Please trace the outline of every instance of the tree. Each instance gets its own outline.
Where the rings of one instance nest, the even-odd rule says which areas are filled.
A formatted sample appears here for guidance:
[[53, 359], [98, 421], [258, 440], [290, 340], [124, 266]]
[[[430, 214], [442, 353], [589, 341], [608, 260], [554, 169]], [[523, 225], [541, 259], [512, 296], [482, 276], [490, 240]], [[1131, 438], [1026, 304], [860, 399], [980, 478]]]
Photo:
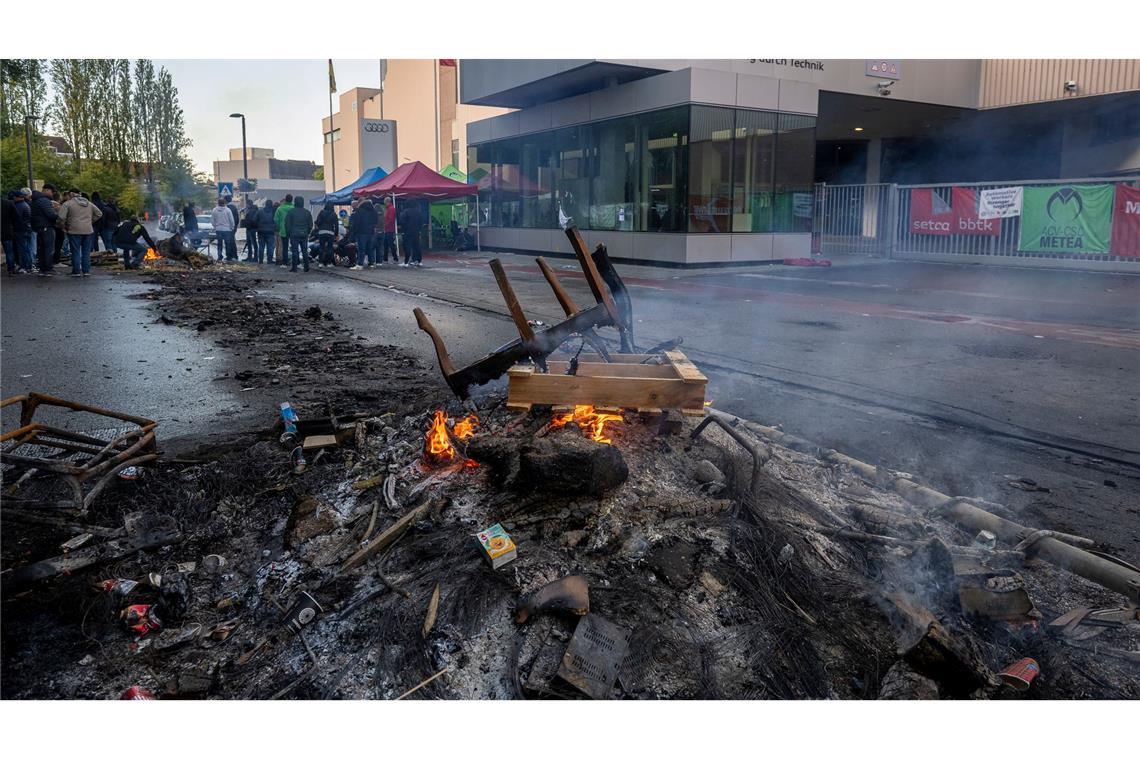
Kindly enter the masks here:
[[80, 171], [82, 158], [93, 154], [95, 140], [94, 127], [97, 116], [95, 103], [99, 95], [94, 91], [96, 62], [88, 59], [52, 59], [50, 66], [52, 84], [55, 94], [52, 117], [56, 127], [70, 143], [75, 153], [76, 170]]
[[323, 166], [319, 166], [321, 167], [317, 167], [313, 173], [313, 179], [319, 181], [323, 181], [325, 177], [324, 176], [324, 171]]
[[[46, 119], [46, 81], [45, 77], [46, 65], [44, 61], [33, 59], [1, 59], [0, 64], [0, 137], [6, 137], [16, 131], [23, 131], [26, 116], [37, 116], [41, 121]], [[42, 130], [44, 124], [38, 123], [33, 126], [37, 131]]]
[[[33, 167], [36, 180], [47, 182], [59, 187], [70, 187], [75, 174], [70, 161], [47, 148], [40, 137], [34, 136], [32, 146]], [[27, 161], [25, 137], [22, 130], [11, 134], [0, 141], [0, 174], [6, 187], [23, 186], [27, 181]]]

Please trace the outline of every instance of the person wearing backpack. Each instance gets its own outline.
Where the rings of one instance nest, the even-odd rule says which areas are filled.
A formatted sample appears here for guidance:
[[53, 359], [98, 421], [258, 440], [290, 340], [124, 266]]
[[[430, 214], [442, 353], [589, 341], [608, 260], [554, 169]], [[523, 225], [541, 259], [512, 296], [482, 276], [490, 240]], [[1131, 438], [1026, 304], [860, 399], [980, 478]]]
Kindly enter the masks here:
[[[131, 216], [117, 227], [114, 233], [114, 244], [123, 251], [125, 269], [140, 269], [148, 247], [157, 249], [157, 246], [136, 216]], [[138, 242], [140, 236], [147, 242], [146, 246]], [[131, 253], [137, 254], [135, 259], [132, 263]]]
[[274, 221], [278, 238], [277, 246], [280, 252], [281, 258], [280, 266], [284, 267], [288, 265], [289, 254], [288, 245], [288, 235], [285, 229], [285, 217], [294, 205], [292, 194], [287, 194], [282, 202], [277, 208], [274, 213]]
[[334, 265], [333, 253], [339, 222], [332, 203], [326, 202], [317, 217], [315, 223], [319, 245], [319, 266], [324, 267]]
[[245, 230], [244, 261], [253, 263], [257, 260], [258, 246], [257, 224], [259, 209], [247, 195], [242, 215], [241, 227]]

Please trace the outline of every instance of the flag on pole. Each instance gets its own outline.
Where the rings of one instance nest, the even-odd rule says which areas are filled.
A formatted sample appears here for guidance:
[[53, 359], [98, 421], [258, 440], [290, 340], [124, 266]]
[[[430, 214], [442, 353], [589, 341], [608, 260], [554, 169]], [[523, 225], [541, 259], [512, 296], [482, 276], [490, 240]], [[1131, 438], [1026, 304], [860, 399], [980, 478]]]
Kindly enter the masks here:
[[456, 67], [457, 63], [457, 59], [439, 59], [439, 65], [442, 67]]
[[335, 93], [337, 89], [336, 84], [334, 71], [332, 59], [328, 59], [329, 75], [329, 79], [330, 93]]

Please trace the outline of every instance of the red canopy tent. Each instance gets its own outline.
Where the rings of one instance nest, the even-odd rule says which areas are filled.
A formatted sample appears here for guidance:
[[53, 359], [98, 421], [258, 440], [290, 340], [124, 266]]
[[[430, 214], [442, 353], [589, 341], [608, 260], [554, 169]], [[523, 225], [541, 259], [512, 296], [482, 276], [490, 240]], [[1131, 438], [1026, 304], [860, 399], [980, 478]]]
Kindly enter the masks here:
[[[478, 186], [459, 182], [443, 176], [418, 161], [413, 161], [400, 166], [394, 171], [375, 183], [358, 188], [353, 191], [353, 197], [369, 197], [390, 196], [394, 199], [398, 197], [433, 200], [474, 195], [478, 206]], [[477, 207], [476, 212], [476, 235], [477, 249], [481, 251], [481, 243], [479, 231], [479, 212]], [[396, 235], [397, 257], [399, 254], [399, 234], [397, 225]], [[430, 241], [430, 223], [429, 225], [429, 245]]]
[[353, 197], [394, 195], [398, 197], [420, 198], [430, 200], [459, 197], [467, 195], [477, 195], [478, 189], [476, 185], [470, 185], [447, 178], [432, 170], [419, 161], [414, 161], [402, 165], [382, 179], [374, 183], [353, 190]]

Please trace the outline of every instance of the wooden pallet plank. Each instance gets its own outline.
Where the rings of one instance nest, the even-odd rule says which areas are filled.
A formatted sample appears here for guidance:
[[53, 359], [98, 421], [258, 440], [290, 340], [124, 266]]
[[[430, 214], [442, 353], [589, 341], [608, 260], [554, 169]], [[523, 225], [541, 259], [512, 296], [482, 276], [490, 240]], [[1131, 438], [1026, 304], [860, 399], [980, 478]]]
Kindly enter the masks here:
[[518, 375], [510, 376], [508, 394], [510, 403], [551, 404], [587, 404], [628, 408], [644, 407], [693, 409], [700, 408], [703, 414], [704, 383], [689, 383], [669, 378], [624, 378], [534, 374], [528, 376]]
[[700, 371], [681, 351], [666, 351], [665, 354], [672, 366], [676, 368], [678, 374], [685, 383], [702, 383], [707, 382], [707, 378]]

